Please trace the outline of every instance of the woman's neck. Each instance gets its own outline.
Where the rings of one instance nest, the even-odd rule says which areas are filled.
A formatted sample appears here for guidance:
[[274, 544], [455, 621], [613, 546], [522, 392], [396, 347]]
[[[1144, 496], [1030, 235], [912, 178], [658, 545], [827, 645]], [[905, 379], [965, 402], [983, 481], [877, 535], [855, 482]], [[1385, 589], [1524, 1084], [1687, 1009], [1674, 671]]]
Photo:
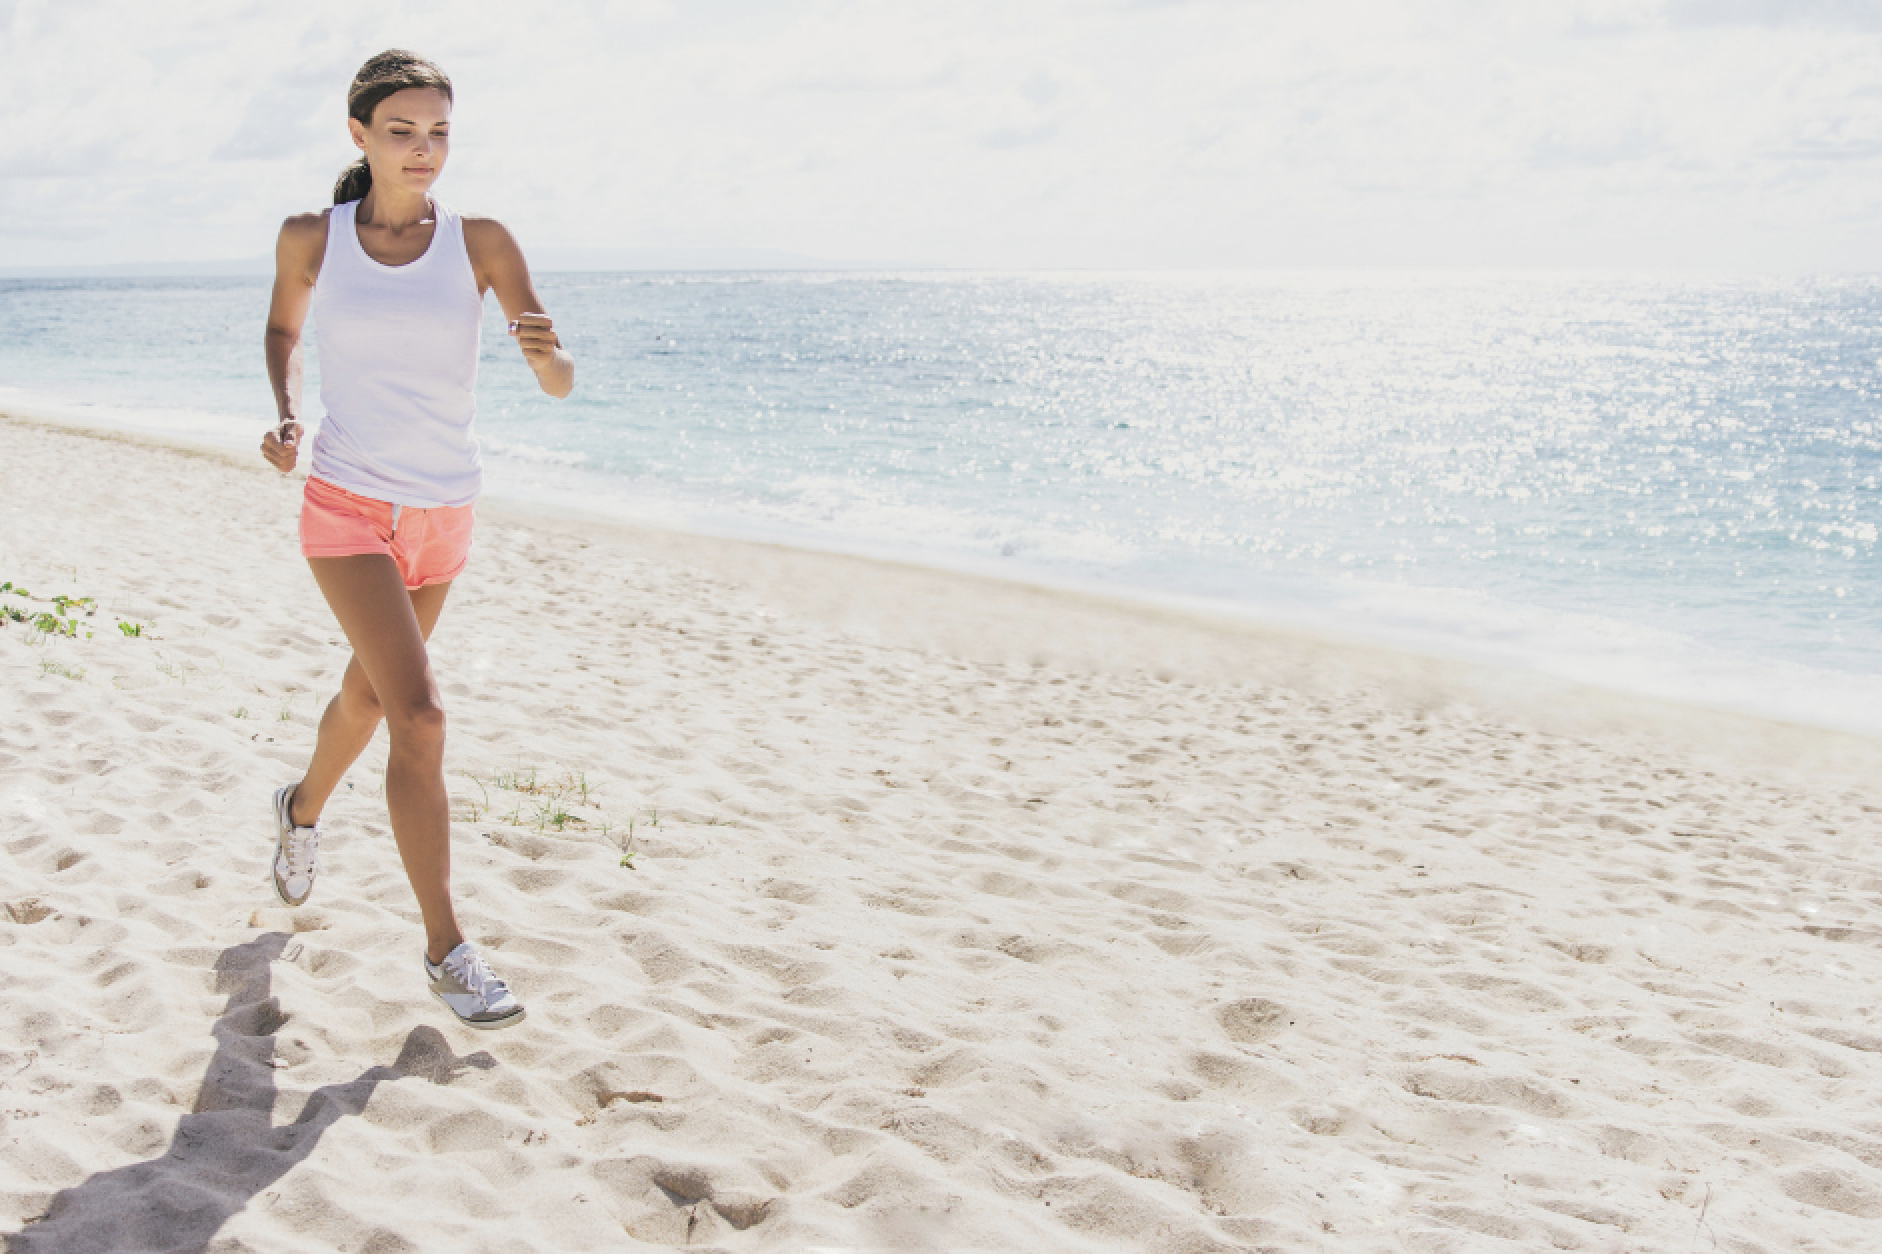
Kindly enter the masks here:
[[410, 226], [424, 223], [432, 217], [433, 210], [428, 196], [391, 190], [384, 191], [374, 186], [364, 196], [356, 213], [356, 221], [397, 231]]

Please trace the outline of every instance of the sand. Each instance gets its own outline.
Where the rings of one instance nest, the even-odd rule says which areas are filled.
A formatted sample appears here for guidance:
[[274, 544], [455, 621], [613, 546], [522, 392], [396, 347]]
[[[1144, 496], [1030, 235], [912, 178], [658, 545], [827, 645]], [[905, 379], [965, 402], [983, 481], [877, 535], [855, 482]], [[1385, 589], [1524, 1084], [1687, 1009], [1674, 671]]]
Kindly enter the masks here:
[[294, 547], [298, 485], [253, 462], [0, 420], [0, 575], [34, 594], [95, 597], [77, 639], [0, 628], [0, 1223], [12, 1251], [984, 1250], [989, 1251], [1857, 1251], [1882, 1245], [1881, 746], [964, 575], [484, 507], [478, 549], [433, 642], [448, 705], [457, 880], [466, 925], [531, 1009], [527, 1024], [500, 1034], [463, 1030], [423, 992], [416, 914], [383, 816], [381, 737], [328, 811], [323, 876], [307, 908], [279, 909], [266, 885], [272, 789], [295, 778], [347, 653]]

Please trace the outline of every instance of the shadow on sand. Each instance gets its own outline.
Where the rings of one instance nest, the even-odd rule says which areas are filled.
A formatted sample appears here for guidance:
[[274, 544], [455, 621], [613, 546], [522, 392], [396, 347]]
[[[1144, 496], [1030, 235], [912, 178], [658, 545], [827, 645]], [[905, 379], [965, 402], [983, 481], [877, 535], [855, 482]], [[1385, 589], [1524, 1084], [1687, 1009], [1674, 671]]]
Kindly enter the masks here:
[[325, 1131], [344, 1116], [360, 1114], [379, 1083], [415, 1076], [446, 1085], [466, 1067], [486, 1069], [496, 1064], [488, 1054], [455, 1057], [442, 1034], [430, 1026], [412, 1029], [392, 1064], [372, 1067], [351, 1081], [323, 1086], [312, 1092], [294, 1123], [276, 1126], [272, 1114], [277, 1096], [274, 1033], [286, 1021], [272, 990], [272, 965], [293, 940], [285, 934], [270, 933], [223, 951], [215, 966], [217, 990], [229, 999], [212, 1029], [217, 1044], [193, 1112], [181, 1118], [166, 1152], [147, 1161], [100, 1173], [58, 1193], [43, 1216], [4, 1238], [8, 1254], [98, 1254], [137, 1251], [197, 1251], [209, 1244], [227, 1220], [314, 1151]]

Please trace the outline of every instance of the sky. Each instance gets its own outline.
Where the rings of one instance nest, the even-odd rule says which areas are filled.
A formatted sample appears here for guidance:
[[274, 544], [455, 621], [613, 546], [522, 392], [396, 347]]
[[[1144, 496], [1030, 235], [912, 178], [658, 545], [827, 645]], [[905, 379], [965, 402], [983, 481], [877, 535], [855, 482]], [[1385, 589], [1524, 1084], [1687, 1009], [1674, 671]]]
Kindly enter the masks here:
[[361, 61], [385, 47], [408, 47], [441, 63], [457, 87], [453, 153], [437, 193], [458, 209], [500, 217], [529, 249], [773, 250], [835, 261], [999, 268], [1544, 268], [1826, 271], [1882, 270], [1882, 0], [605, 0], [400, 2], [236, 0], [0, 0], [0, 267], [264, 256], [284, 215], [328, 203], [333, 176], [355, 155], [345, 132], [345, 88]]

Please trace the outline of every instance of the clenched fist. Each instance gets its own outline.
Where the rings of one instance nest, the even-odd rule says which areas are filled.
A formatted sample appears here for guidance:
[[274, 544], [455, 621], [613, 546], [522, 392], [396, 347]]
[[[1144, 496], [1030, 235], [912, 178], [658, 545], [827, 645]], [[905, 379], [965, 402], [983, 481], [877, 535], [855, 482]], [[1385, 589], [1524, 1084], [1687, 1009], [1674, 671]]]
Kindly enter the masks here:
[[302, 428], [299, 422], [289, 420], [268, 431], [261, 442], [261, 452], [270, 465], [285, 475], [295, 467]]
[[516, 339], [525, 358], [534, 369], [550, 364], [561, 345], [554, 329], [553, 320], [544, 313], [523, 313], [509, 324], [509, 333]]

